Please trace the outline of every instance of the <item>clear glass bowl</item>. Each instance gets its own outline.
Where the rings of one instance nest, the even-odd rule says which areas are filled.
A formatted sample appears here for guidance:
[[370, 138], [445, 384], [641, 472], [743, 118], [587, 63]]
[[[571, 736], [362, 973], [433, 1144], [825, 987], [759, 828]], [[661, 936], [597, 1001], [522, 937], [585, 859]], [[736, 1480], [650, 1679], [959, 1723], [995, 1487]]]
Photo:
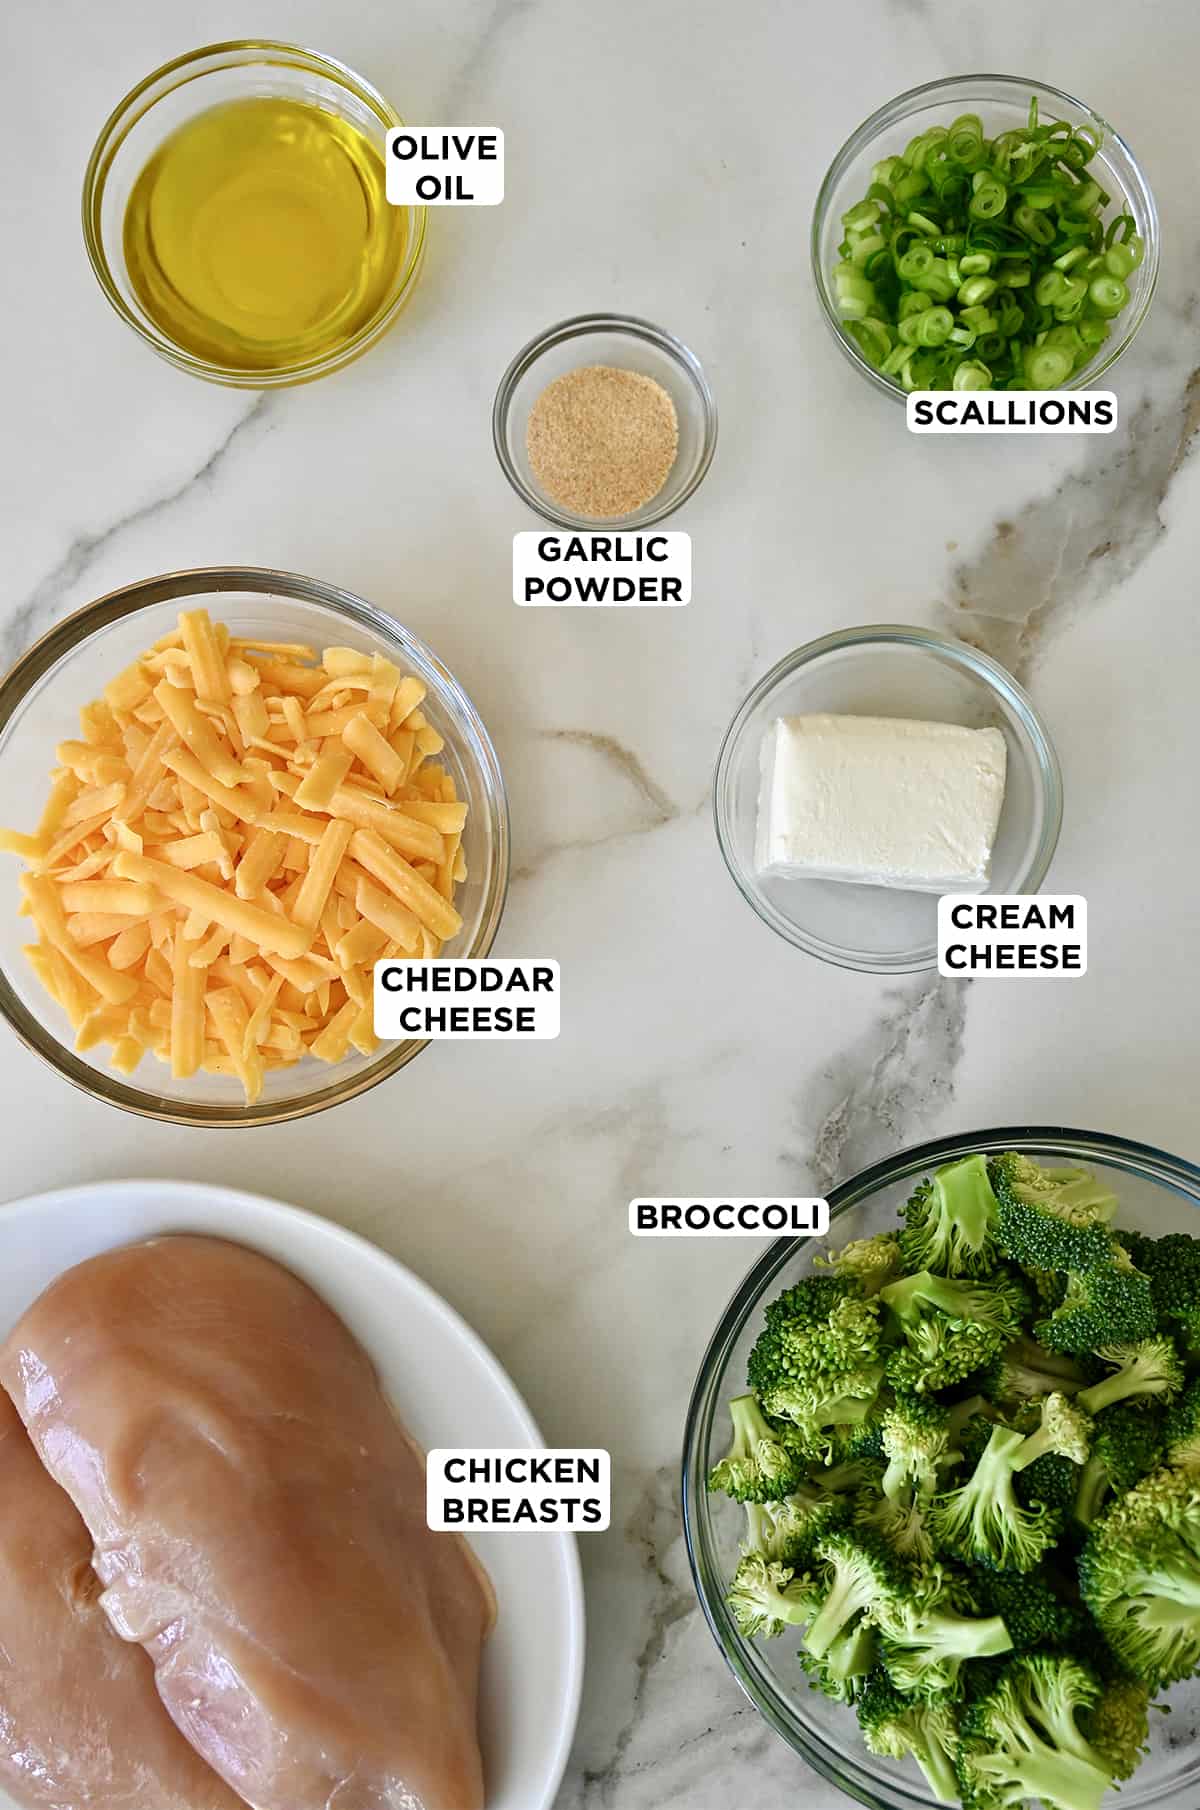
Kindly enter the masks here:
[[1005, 736], [1008, 756], [1005, 796], [992, 859], [991, 892], [1035, 893], [1045, 876], [1056, 846], [1062, 818], [1062, 776], [1049, 734], [1026, 694], [1001, 665], [975, 649], [921, 627], [870, 625], [830, 634], [786, 656], [755, 686], [735, 716], [719, 752], [712, 800], [718, 841], [729, 872], [743, 897], [770, 927], [794, 945], [833, 964], [862, 971], [893, 974], [931, 968], [936, 962], [936, 895], [814, 879], [760, 875], [754, 862], [762, 741], [769, 724], [780, 715], [829, 712], [954, 722], [971, 728], [997, 726]]
[[[493, 439], [499, 463], [513, 488], [531, 510], [558, 527], [584, 532], [612, 529], [638, 531], [667, 518], [692, 495], [707, 472], [716, 447], [717, 407], [698, 358], [683, 342], [661, 328], [637, 318], [615, 315], [584, 315], [565, 320], [533, 339], [517, 354], [502, 378], [493, 407]], [[655, 379], [672, 397], [678, 418], [679, 442], [675, 463], [662, 489], [640, 509], [612, 519], [577, 516], [560, 508], [541, 488], [531, 470], [525, 441], [530, 411], [547, 384], [580, 366], [605, 365], [637, 372]]]
[[[915, 1764], [874, 1758], [862, 1745], [853, 1711], [812, 1691], [796, 1659], [796, 1640], [748, 1641], [740, 1634], [724, 1602], [744, 1528], [744, 1511], [725, 1497], [708, 1495], [705, 1477], [730, 1443], [726, 1403], [745, 1389], [746, 1359], [761, 1327], [764, 1304], [807, 1273], [826, 1240], [778, 1240], [753, 1266], [732, 1299], [704, 1355], [688, 1411], [683, 1460], [683, 1502], [685, 1533], [696, 1591], [714, 1637], [743, 1691], [771, 1727], [815, 1770], [869, 1810], [935, 1810], [936, 1803]], [[897, 1153], [840, 1185], [829, 1196], [834, 1246], [891, 1228], [918, 1178], [973, 1151], [997, 1152], [1015, 1147], [1049, 1164], [1082, 1164], [1097, 1173], [1120, 1197], [1119, 1223], [1158, 1237], [1172, 1231], [1200, 1234], [1200, 1169], [1181, 1159], [1118, 1137], [1054, 1127], [1016, 1127], [959, 1135]], [[1192, 1680], [1165, 1695], [1173, 1715], [1151, 1717], [1151, 1753], [1133, 1779], [1120, 1787], [1120, 1810], [1177, 1810], [1200, 1803], [1200, 1682]]]
[[346, 366], [370, 347], [391, 327], [415, 286], [424, 257], [428, 213], [423, 207], [408, 208], [409, 228], [404, 257], [380, 309], [352, 338], [329, 354], [277, 370], [249, 370], [211, 362], [190, 353], [166, 336], [144, 309], [130, 281], [124, 258], [123, 226], [130, 193], [146, 164], [166, 139], [187, 121], [216, 105], [252, 96], [282, 96], [312, 104], [343, 119], [380, 143], [385, 132], [404, 123], [392, 107], [368, 82], [340, 62], [299, 46], [270, 40], [242, 40], [217, 44], [192, 51], [156, 69], [123, 98], [103, 126], [85, 172], [82, 206], [84, 240], [96, 278], [116, 312], [152, 349], [184, 372], [231, 387], [269, 389], [304, 383]]
[[1093, 387], [1131, 343], [1146, 316], [1158, 278], [1161, 232], [1154, 198], [1140, 165], [1126, 142], [1093, 108], [1059, 89], [1029, 78], [999, 75], [975, 75], [943, 79], [910, 89], [872, 114], [839, 149], [818, 191], [811, 233], [812, 269], [823, 313], [844, 355], [876, 389], [903, 402], [904, 390], [872, 367], [842, 328], [831, 283], [842, 237], [842, 215], [867, 195], [874, 163], [901, 152], [910, 139], [931, 124], [948, 124], [964, 111], [979, 114], [987, 137], [1026, 123], [1031, 96], [1036, 96], [1042, 120], [1062, 118], [1074, 126], [1087, 125], [1101, 137], [1101, 147], [1088, 167], [1112, 199], [1105, 218], [1128, 210], [1145, 242], [1144, 261], [1129, 279], [1130, 305], [1114, 320], [1112, 334], [1086, 367], [1071, 377], [1065, 389]]
[[[33, 830], [44, 806], [56, 744], [79, 735], [78, 710], [157, 639], [174, 629], [179, 610], [203, 606], [238, 635], [384, 653], [429, 688], [422, 710], [446, 741], [439, 761], [454, 777], [459, 797], [470, 805], [462, 842], [469, 874], [454, 896], [464, 924], [445, 954], [482, 958], [492, 946], [504, 907], [510, 870], [507, 797], [495, 748], [468, 695], [427, 646], [380, 609], [337, 587], [292, 573], [237, 567], [196, 569], [149, 579], [110, 594], [59, 624], [22, 657], [0, 685], [0, 825]], [[247, 1107], [235, 1079], [203, 1074], [179, 1081], [150, 1053], [128, 1079], [108, 1068], [103, 1048], [77, 1053], [67, 1017], [42, 989], [20, 950], [30, 939], [28, 918], [19, 917], [21, 861], [0, 855], [0, 1011], [25, 1044], [68, 1080], [94, 1097], [149, 1117], [180, 1124], [227, 1128], [299, 1118], [352, 1098], [401, 1069], [426, 1046], [416, 1039], [384, 1045], [369, 1058], [354, 1052], [334, 1067], [309, 1057], [293, 1068], [268, 1071], [260, 1100]]]

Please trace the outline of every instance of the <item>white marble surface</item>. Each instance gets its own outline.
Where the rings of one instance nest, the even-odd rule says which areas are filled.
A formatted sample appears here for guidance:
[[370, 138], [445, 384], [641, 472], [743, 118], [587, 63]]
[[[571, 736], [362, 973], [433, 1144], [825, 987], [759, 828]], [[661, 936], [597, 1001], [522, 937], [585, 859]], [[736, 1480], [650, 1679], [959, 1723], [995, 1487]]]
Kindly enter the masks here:
[[[1197, 557], [1200, 463], [1186, 454], [1200, 411], [1193, 84], [1200, 18], [1190, 0], [1159, 0], [1134, 33], [1126, 0], [1016, 0], [992, 9], [910, 0], [786, 6], [779, 0], [410, 0], [404, 7], [168, 0], [13, 0], [1, 26], [9, 78], [0, 128], [4, 254], [0, 653], [11, 658], [56, 618], [123, 582], [184, 565], [232, 561], [286, 566], [343, 583], [393, 611], [435, 646], [472, 692], [495, 736], [511, 787], [517, 870], [499, 950], [558, 956], [566, 978], [565, 1028], [558, 1046], [434, 1047], [390, 1086], [315, 1122], [241, 1135], [163, 1129], [86, 1102], [3, 1034], [5, 1197], [75, 1180], [140, 1174], [232, 1180], [346, 1220], [412, 1265], [461, 1309], [506, 1361], [553, 1443], [610, 1446], [617, 1480], [613, 1532], [582, 1541], [591, 1600], [585, 1708], [560, 1810], [832, 1806], [839, 1800], [769, 1734], [737, 1694], [696, 1611], [679, 1534], [675, 1474], [686, 1394], [713, 1321], [755, 1249], [701, 1241], [677, 1250], [627, 1237], [631, 1193], [815, 1191], [889, 1148], [946, 1130], [1032, 1119], [1115, 1129], [1200, 1158], [1195, 1103]], [[1084, 982], [893, 983], [819, 967], [770, 936], [725, 880], [706, 804], [716, 742], [750, 680], [791, 647], [834, 626], [874, 619], [950, 623], [1011, 660], [1050, 719], [1065, 768], [1067, 815], [1052, 881], [1092, 900], [1091, 971]], [[505, 126], [510, 197], [501, 211], [440, 214], [424, 279], [401, 326], [369, 359], [330, 381], [264, 401], [190, 382], [150, 355], [107, 309], [89, 274], [77, 226], [80, 175], [96, 127], [131, 82], [181, 49], [253, 31], [326, 48], [369, 74], [409, 118]], [[1084, 95], [1120, 124], [1146, 165], [1164, 217], [1163, 281], [1151, 321], [1116, 375], [1125, 425], [1109, 440], [909, 441], [898, 411], [870, 393], [828, 345], [806, 270], [810, 200], [835, 144], [881, 100], [924, 78], [990, 68], [1035, 75]], [[657, 318], [696, 345], [717, 392], [723, 422], [716, 465], [681, 522], [695, 538], [696, 599], [686, 612], [517, 611], [509, 600], [510, 536], [524, 519], [494, 464], [487, 419], [495, 381], [516, 346], [553, 318], [606, 305]]]

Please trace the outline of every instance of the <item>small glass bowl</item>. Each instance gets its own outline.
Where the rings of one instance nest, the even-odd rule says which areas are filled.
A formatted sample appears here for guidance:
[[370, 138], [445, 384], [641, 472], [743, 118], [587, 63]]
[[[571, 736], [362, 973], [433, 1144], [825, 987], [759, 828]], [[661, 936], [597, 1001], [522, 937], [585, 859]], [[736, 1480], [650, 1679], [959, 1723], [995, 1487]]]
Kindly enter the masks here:
[[995, 726], [1004, 733], [1008, 755], [1005, 797], [992, 858], [991, 892], [1036, 893], [1048, 869], [1061, 827], [1062, 785], [1058, 761], [1046, 729], [1025, 692], [996, 661], [968, 646], [918, 626], [870, 625], [830, 634], [786, 656], [755, 686], [733, 719], [718, 756], [712, 793], [717, 837], [728, 870], [742, 895], [768, 926], [792, 944], [832, 964], [865, 972], [897, 974], [931, 968], [936, 962], [937, 895], [815, 879], [760, 875], [755, 858], [762, 738], [778, 716], [824, 712], [952, 722], [973, 728]]
[[1160, 252], [1160, 231], [1156, 204], [1144, 173], [1129, 146], [1095, 110], [1060, 89], [1028, 78], [999, 75], [976, 75], [941, 79], [909, 90], [872, 114], [837, 152], [818, 193], [811, 232], [813, 274], [823, 313], [845, 357], [881, 392], [903, 402], [903, 388], [873, 368], [843, 330], [831, 284], [842, 236], [842, 215], [868, 194], [872, 166], [886, 156], [899, 154], [910, 139], [930, 124], [947, 124], [965, 111], [979, 114], [987, 137], [1026, 123], [1031, 98], [1036, 96], [1042, 120], [1062, 118], [1074, 127], [1087, 125], [1101, 137], [1101, 146], [1088, 167], [1112, 198], [1104, 217], [1127, 211], [1133, 215], [1146, 246], [1143, 262], [1129, 279], [1130, 303], [1113, 323], [1113, 332], [1091, 361], [1061, 388], [1092, 388], [1131, 343], [1148, 311], [1157, 280]]
[[423, 263], [427, 225], [426, 208], [411, 206], [404, 258], [381, 308], [347, 341], [333, 352], [280, 369], [258, 370], [219, 364], [190, 353], [167, 336], [144, 309], [130, 281], [124, 258], [123, 229], [128, 200], [139, 175], [163, 142], [185, 122], [219, 104], [252, 96], [282, 96], [308, 103], [339, 117], [382, 144], [383, 133], [404, 123], [390, 105], [368, 82], [340, 62], [299, 46], [269, 39], [224, 42], [187, 53], [155, 70], [123, 98], [103, 126], [85, 173], [82, 206], [83, 232], [91, 265], [104, 293], [120, 317], [158, 354], [188, 374], [231, 387], [268, 390], [311, 381], [352, 363], [390, 328], [411, 294]]
[[[104, 597], [59, 624], [26, 653], [0, 684], [0, 825], [32, 830], [48, 795], [56, 744], [79, 735], [78, 709], [99, 696], [105, 684], [175, 626], [180, 609], [202, 607], [241, 636], [384, 653], [428, 686], [422, 710], [446, 741], [438, 761], [455, 779], [458, 796], [470, 806], [462, 844], [469, 874], [454, 896], [464, 926], [444, 951], [449, 956], [484, 957], [492, 946], [503, 912], [509, 876], [509, 824], [505, 789], [496, 751], [468, 695], [427, 646], [381, 610], [343, 589], [295, 573], [235, 567], [188, 570], [143, 581]], [[44, 991], [21, 952], [30, 939], [30, 920], [20, 916], [19, 860], [0, 855], [0, 1011], [24, 1043], [74, 1085], [96, 1098], [152, 1118], [178, 1124], [228, 1128], [298, 1119], [350, 1099], [400, 1070], [426, 1046], [418, 1039], [382, 1045], [371, 1057], [352, 1052], [335, 1067], [307, 1057], [293, 1068], [268, 1071], [260, 1100], [248, 1106], [235, 1079], [201, 1073], [180, 1081], [150, 1052], [130, 1078], [109, 1069], [104, 1048], [78, 1053], [66, 1015]]]
[[[693, 494], [710, 466], [717, 439], [717, 407], [698, 358], [682, 341], [653, 324], [635, 317], [597, 314], [574, 317], [552, 327], [529, 342], [515, 357], [500, 382], [493, 409], [493, 438], [498, 461], [513, 488], [531, 510], [558, 527], [581, 532], [609, 529], [637, 531], [667, 518]], [[676, 460], [662, 489], [639, 510], [616, 518], [580, 517], [562, 509], [542, 490], [531, 470], [525, 440], [531, 409], [549, 382], [581, 366], [607, 365], [640, 373], [656, 380], [674, 400], [680, 438]]]
[[[745, 1511], [726, 1497], [707, 1493], [706, 1475], [729, 1445], [726, 1403], [746, 1390], [746, 1358], [761, 1329], [764, 1304], [808, 1273], [825, 1240], [778, 1240], [765, 1252], [739, 1285], [703, 1357], [686, 1419], [682, 1492], [685, 1534], [695, 1587], [715, 1640], [741, 1688], [765, 1721], [811, 1768], [869, 1810], [936, 1810], [936, 1804], [914, 1763], [872, 1757], [863, 1746], [853, 1711], [810, 1689], [796, 1658], [799, 1637], [748, 1642], [739, 1632], [724, 1598], [745, 1530]], [[895, 1227], [900, 1208], [919, 1178], [974, 1151], [1022, 1150], [1047, 1165], [1084, 1165], [1119, 1196], [1118, 1224], [1156, 1237], [1171, 1232], [1200, 1233], [1200, 1168], [1153, 1148], [1113, 1136], [1052, 1127], [1015, 1127], [958, 1135], [894, 1154], [832, 1190], [830, 1243], [836, 1246]], [[1200, 1680], [1170, 1690], [1171, 1717], [1151, 1716], [1151, 1752], [1132, 1780], [1120, 1786], [1120, 1810], [1168, 1810], [1200, 1802]]]

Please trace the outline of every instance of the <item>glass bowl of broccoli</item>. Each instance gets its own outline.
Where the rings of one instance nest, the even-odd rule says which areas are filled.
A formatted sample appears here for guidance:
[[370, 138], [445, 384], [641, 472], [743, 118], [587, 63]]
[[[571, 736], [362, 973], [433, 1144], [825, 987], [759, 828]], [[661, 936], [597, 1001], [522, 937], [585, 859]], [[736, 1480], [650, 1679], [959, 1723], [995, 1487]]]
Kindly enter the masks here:
[[1118, 1789], [1123, 1810], [1158, 1810], [1200, 1802], [1200, 1168], [1152, 1148], [1102, 1134], [1023, 1126], [955, 1137], [895, 1154], [832, 1191], [830, 1238], [780, 1241], [766, 1251], [737, 1290], [707, 1349], [689, 1407], [683, 1466], [684, 1525], [693, 1577], [708, 1623], [737, 1681], [765, 1720], [817, 1771], [870, 1810], [922, 1810], [943, 1803], [992, 1810], [1039, 1802], [1048, 1810], [1101, 1810]]

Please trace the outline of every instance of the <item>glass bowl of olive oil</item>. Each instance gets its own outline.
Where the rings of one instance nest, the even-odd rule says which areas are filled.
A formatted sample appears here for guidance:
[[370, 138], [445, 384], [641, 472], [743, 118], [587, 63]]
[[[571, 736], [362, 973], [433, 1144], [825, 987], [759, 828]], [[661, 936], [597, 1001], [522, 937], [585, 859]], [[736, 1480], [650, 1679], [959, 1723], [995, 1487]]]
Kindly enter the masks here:
[[126, 96], [106, 121], [89, 162], [84, 184], [83, 225], [89, 257], [102, 288], [119, 315], [159, 354], [184, 371], [229, 386], [265, 389], [306, 382], [340, 368], [362, 354], [391, 326], [416, 284], [426, 243], [426, 209], [390, 205], [385, 196], [385, 132], [403, 122], [385, 99], [353, 70], [319, 53], [276, 41], [236, 41], [196, 50], [157, 69]]

